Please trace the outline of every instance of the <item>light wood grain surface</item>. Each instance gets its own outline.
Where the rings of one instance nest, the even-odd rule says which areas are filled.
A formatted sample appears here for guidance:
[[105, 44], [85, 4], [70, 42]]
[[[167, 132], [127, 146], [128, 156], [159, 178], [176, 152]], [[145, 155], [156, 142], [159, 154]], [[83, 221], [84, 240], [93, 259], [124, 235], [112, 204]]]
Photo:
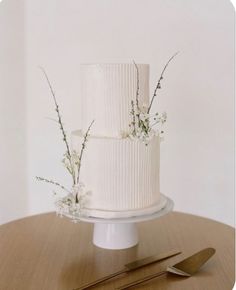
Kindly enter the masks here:
[[67, 219], [58, 217], [53, 213], [38, 215], [19, 220], [0, 226], [0, 290], [69, 290], [113, 272], [122, 269], [124, 264], [144, 257], [174, 249], [182, 250], [182, 254], [157, 264], [151, 265], [111, 281], [94, 289], [112, 290], [123, 284], [162, 270], [168, 265], [174, 264], [187, 256], [207, 247], [212, 247], [216, 248], [216, 254], [194, 277], [184, 278], [168, 275], [154, 280], [144, 285], [136, 287], [135, 289], [156, 290], [232, 290], [234, 282], [234, 228], [208, 219], [186, 214], [174, 212], [159, 219], [138, 224], [140, 240], [138, 246], [125, 250], [106, 250], [93, 246], [92, 241], [93, 224], [84, 223], [74, 224]]

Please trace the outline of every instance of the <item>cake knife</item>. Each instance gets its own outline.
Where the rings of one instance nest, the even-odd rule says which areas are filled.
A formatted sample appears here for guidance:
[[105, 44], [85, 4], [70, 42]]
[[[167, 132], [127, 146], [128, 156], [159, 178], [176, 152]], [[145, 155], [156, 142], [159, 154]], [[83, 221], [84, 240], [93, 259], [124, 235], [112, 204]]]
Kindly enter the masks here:
[[125, 265], [124, 264], [124, 269], [121, 270], [101, 278], [87, 284], [86, 284], [72, 290], [83, 290], [88, 289], [111, 279], [119, 275], [133, 271], [145, 266], [149, 265], [153, 263], [158, 262], [177, 255], [182, 253], [180, 251], [173, 250], [171, 251], [155, 255], [138, 260], [132, 262]]

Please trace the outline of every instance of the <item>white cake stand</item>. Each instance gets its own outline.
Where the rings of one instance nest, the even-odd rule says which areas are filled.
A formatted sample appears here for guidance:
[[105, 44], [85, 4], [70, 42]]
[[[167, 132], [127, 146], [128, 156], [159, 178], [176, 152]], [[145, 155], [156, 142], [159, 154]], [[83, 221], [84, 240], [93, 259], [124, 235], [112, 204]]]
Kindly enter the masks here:
[[124, 249], [132, 247], [139, 243], [138, 234], [136, 223], [154, 219], [158, 218], [172, 211], [174, 206], [174, 202], [169, 198], [164, 196], [167, 201], [164, 208], [154, 213], [146, 215], [137, 216], [126, 218], [116, 218], [110, 219], [91, 217], [80, 217], [79, 219], [84, 222], [94, 223], [93, 239], [93, 243], [97, 246], [101, 248], [110, 249]]

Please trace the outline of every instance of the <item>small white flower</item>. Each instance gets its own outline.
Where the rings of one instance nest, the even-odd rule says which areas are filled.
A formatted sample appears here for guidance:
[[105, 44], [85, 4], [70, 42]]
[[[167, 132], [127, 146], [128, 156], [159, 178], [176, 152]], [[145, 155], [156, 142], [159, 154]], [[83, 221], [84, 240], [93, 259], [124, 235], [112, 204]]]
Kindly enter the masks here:
[[166, 122], [167, 118], [167, 113], [165, 112], [164, 111], [161, 115], [160, 119], [162, 124]]

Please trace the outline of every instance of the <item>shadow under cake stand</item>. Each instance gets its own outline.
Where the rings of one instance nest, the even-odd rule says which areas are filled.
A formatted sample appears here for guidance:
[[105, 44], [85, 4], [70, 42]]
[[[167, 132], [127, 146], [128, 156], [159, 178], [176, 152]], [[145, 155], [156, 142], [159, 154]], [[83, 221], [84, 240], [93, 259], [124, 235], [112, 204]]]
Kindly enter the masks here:
[[110, 249], [124, 249], [132, 247], [138, 244], [139, 239], [138, 236], [137, 223], [140, 222], [151, 220], [158, 218], [172, 211], [174, 206], [174, 202], [169, 198], [162, 194], [161, 193], [161, 198], [166, 200], [164, 207], [157, 211], [151, 214], [142, 215], [123, 218], [101, 218], [86, 216], [82, 216], [78, 217], [78, 220], [94, 224], [93, 237], [93, 244], [101, 248]]

